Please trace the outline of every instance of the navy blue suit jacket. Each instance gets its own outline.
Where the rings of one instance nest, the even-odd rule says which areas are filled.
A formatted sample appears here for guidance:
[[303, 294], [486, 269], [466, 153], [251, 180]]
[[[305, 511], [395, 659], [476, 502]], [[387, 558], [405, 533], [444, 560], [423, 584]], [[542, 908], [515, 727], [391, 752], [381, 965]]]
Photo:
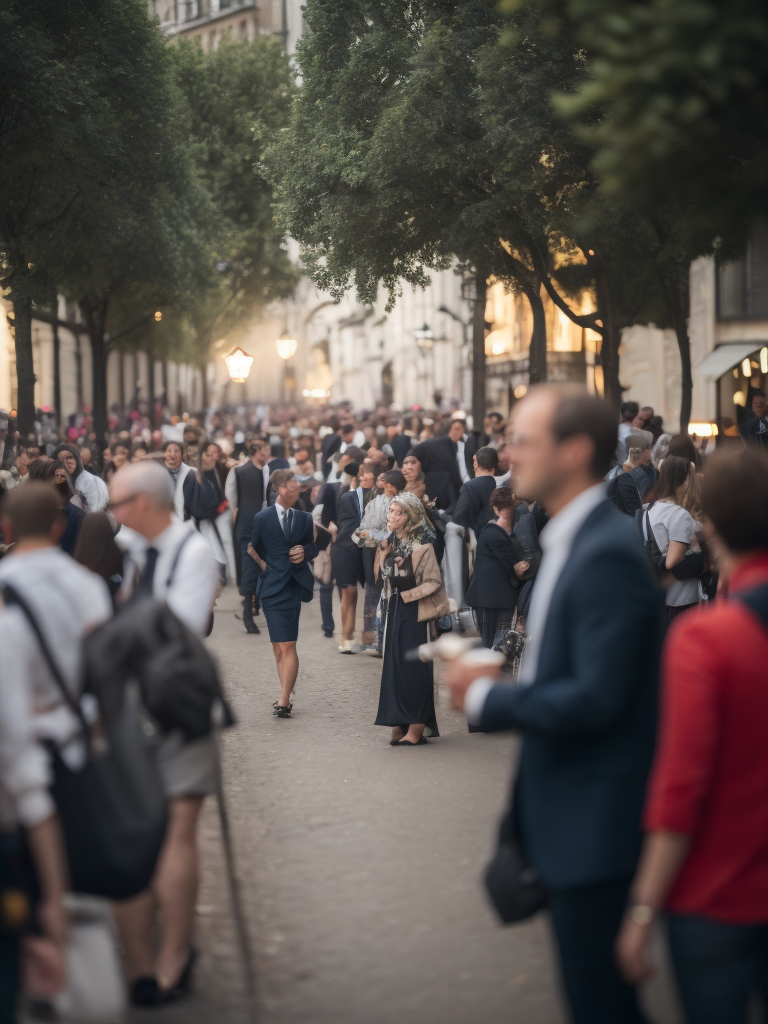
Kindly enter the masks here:
[[[313, 516], [301, 510], [293, 509], [290, 542], [285, 538], [276, 507], [274, 505], [254, 515], [251, 543], [256, 552], [266, 562], [266, 568], [259, 578], [256, 593], [263, 599], [277, 594], [293, 577], [303, 588], [302, 601], [308, 602], [313, 598], [314, 578], [309, 562], [319, 553], [314, 538]], [[297, 565], [289, 560], [289, 549], [297, 545], [304, 546], [305, 560]]]
[[532, 864], [550, 889], [563, 889], [610, 880], [634, 872], [640, 849], [642, 809], [656, 735], [658, 666], [663, 618], [663, 598], [632, 521], [606, 500], [593, 510], [577, 534], [570, 557], [554, 593], [543, 635], [535, 681], [530, 685], [497, 685], [488, 693], [481, 721], [483, 730], [519, 729], [524, 735], [511, 814], [506, 823], [519, 833]]

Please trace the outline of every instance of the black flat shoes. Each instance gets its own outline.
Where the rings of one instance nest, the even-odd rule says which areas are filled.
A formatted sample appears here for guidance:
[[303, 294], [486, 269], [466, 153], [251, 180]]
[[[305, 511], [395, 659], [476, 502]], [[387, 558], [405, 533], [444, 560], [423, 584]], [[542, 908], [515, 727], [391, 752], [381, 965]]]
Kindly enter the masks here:
[[414, 747], [418, 745], [425, 745], [429, 742], [425, 736], [421, 736], [417, 742], [415, 743], [406, 739], [398, 741], [392, 745], [397, 745], [410, 747]]

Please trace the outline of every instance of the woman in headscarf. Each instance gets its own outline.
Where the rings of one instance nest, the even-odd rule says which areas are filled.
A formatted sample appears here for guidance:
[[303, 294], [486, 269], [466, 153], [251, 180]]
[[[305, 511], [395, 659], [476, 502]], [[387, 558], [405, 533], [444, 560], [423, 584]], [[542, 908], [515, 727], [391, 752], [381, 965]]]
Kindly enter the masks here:
[[106, 507], [109, 497], [107, 486], [100, 478], [91, 473], [86, 472], [83, 468], [78, 449], [74, 446], [69, 444], [61, 444], [54, 450], [54, 458], [60, 462], [71, 478], [76, 491], [81, 494], [85, 503], [85, 512], [92, 512], [102, 511]]
[[426, 744], [426, 731], [433, 736], [439, 735], [435, 713], [433, 668], [431, 663], [407, 659], [407, 655], [429, 640], [429, 622], [449, 613], [450, 609], [433, 547], [434, 533], [428, 520], [423, 502], [412, 493], [403, 492], [391, 500], [387, 516], [390, 534], [380, 547], [377, 567], [384, 581], [383, 600], [387, 609], [384, 633], [384, 655], [378, 713], [374, 724], [392, 727], [391, 745], [413, 746]]
[[196, 529], [204, 536], [221, 568], [223, 578], [228, 571], [230, 579], [235, 579], [235, 570], [231, 516], [217, 470], [217, 464], [222, 453], [218, 444], [211, 442], [201, 449], [197, 471], [186, 474], [183, 484], [185, 519], [193, 521]]

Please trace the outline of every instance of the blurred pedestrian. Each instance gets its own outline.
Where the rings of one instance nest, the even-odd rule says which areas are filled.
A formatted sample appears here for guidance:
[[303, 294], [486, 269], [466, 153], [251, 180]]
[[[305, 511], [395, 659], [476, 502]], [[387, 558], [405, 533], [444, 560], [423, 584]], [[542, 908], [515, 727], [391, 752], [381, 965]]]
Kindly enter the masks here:
[[383, 493], [371, 498], [364, 511], [360, 526], [356, 532], [357, 543], [361, 547], [365, 580], [364, 620], [361, 651], [381, 655], [381, 639], [375, 627], [375, 619], [383, 585], [383, 577], [376, 573], [376, 554], [382, 541], [389, 535], [387, 513], [392, 500], [405, 489], [405, 478], [400, 470], [392, 470], [382, 474]]
[[259, 635], [260, 631], [254, 620], [254, 601], [259, 609], [259, 599], [255, 596], [261, 568], [249, 549], [254, 517], [267, 506], [270, 487], [268, 465], [270, 454], [269, 444], [264, 440], [249, 441], [248, 449], [250, 457], [248, 461], [232, 470], [227, 479], [225, 490], [234, 522], [235, 536], [240, 562], [239, 587], [243, 602], [243, 621], [246, 633]]
[[461, 526], [472, 530], [477, 537], [483, 528], [493, 517], [493, 511], [490, 504], [490, 497], [497, 487], [495, 477], [500, 469], [497, 449], [487, 446], [479, 449], [473, 458], [474, 477], [463, 484], [452, 517], [453, 522]]
[[235, 578], [231, 517], [217, 469], [221, 451], [218, 444], [211, 442], [202, 449], [197, 470], [184, 476], [183, 486], [185, 519], [190, 519], [207, 542], [214, 557], [221, 567], [222, 581], [226, 580], [228, 571], [231, 578]]
[[108, 490], [104, 482], [98, 477], [85, 471], [80, 460], [79, 451], [74, 445], [62, 444], [55, 449], [54, 456], [64, 467], [72, 479], [75, 489], [82, 494], [85, 502], [85, 511], [90, 512], [102, 511], [106, 506], [108, 499]]
[[720, 569], [729, 579], [729, 596], [682, 619], [670, 630], [663, 659], [663, 694], [660, 735], [646, 806], [646, 841], [617, 946], [620, 964], [630, 984], [651, 976], [650, 943], [654, 920], [664, 912], [672, 958], [688, 1024], [746, 1024], [751, 998], [759, 993], [765, 1001], [768, 963], [768, 834], [764, 820], [768, 799], [768, 756], [765, 733], [768, 710], [766, 667], [768, 663], [768, 456], [762, 450], [726, 451], [713, 455], [704, 478], [703, 501], [706, 534], [718, 553]]
[[459, 661], [450, 664], [448, 678], [457, 706], [464, 708], [469, 721], [487, 731], [512, 728], [523, 732], [523, 747], [505, 832], [517, 837], [531, 865], [548, 890], [548, 904], [560, 957], [561, 976], [574, 1024], [638, 1024], [645, 1020], [633, 988], [619, 974], [613, 951], [640, 849], [642, 804], [655, 740], [657, 663], [661, 628], [661, 597], [633, 525], [606, 497], [603, 479], [614, 455], [617, 440], [614, 414], [606, 402], [570, 387], [546, 386], [532, 390], [513, 410], [511, 456], [519, 492], [541, 501], [551, 516], [541, 538], [543, 553], [527, 623], [529, 637], [517, 687], [487, 677], [487, 670]]

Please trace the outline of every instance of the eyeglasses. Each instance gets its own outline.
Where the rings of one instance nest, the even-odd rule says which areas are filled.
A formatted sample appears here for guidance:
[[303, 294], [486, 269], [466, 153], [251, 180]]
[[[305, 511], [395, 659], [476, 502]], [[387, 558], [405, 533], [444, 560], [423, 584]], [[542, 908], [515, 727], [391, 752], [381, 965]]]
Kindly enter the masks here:
[[111, 502], [109, 505], [110, 510], [114, 510], [126, 505], [136, 500], [139, 494], [137, 493], [116, 502]]

